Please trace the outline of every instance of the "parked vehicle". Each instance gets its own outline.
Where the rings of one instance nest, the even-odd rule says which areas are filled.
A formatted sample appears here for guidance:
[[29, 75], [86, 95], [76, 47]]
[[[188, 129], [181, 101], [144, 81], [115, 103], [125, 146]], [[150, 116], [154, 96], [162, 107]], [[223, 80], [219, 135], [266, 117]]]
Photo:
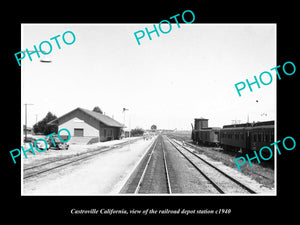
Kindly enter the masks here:
[[[51, 137], [48, 137], [45, 139], [47, 143], [47, 150], [51, 149], [60, 150], [68, 150], [69, 148], [69, 144], [61, 141], [57, 136], [53, 135], [51, 139]], [[36, 147], [41, 150], [44, 150], [46, 148], [45, 143], [44, 141], [40, 141], [36, 142], [36, 140], [39, 138], [31, 138], [31, 143], [34, 148], [35, 146], [35, 141], [36, 143]], [[53, 137], [53, 142], [52, 140]]]
[[59, 150], [68, 150], [69, 148], [69, 144], [65, 142], [62, 142], [57, 136], [53, 135], [51, 139], [51, 137], [49, 137], [46, 139], [48, 146], [48, 148]]

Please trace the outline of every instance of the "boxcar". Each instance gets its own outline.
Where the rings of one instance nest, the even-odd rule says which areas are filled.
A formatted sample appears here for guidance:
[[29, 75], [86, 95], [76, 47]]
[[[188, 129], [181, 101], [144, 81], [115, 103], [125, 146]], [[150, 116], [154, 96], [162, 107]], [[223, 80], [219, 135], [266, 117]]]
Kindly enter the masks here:
[[220, 132], [220, 128], [206, 128], [204, 129], [196, 130], [194, 136], [194, 141], [199, 144], [203, 144], [211, 146], [218, 146], [219, 144], [219, 140], [220, 140], [219, 136]]

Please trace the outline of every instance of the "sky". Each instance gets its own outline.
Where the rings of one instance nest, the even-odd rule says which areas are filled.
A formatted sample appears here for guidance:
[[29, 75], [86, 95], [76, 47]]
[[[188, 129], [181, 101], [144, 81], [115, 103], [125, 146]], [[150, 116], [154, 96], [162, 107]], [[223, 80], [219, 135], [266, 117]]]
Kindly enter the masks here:
[[[195, 118], [203, 117], [209, 119], [209, 126], [218, 127], [229, 124], [235, 119], [241, 122], [254, 121], [276, 120], [276, 78], [275, 71], [270, 71], [276, 65], [276, 24], [186, 24], [182, 22], [179, 29], [176, 24], [172, 24], [172, 30], [167, 34], [160, 33], [159, 38], [155, 33], [151, 33], [152, 41], [146, 36], [140, 40], [141, 46], [137, 42], [133, 34], [139, 30], [154, 29], [152, 24], [21, 24], [21, 30], [22, 50], [32, 50], [43, 41], [49, 41], [52, 45], [52, 51], [47, 57], [52, 63], [41, 63], [35, 53], [30, 61], [27, 55], [21, 62], [22, 100], [22, 112], [21, 119], [23, 125], [25, 118], [25, 103], [29, 103], [27, 110], [27, 125], [30, 126], [44, 118], [49, 111], [59, 117], [78, 107], [92, 110], [95, 106], [99, 106], [104, 113], [123, 123], [123, 107], [129, 109], [125, 115], [125, 125], [131, 128], [141, 127], [148, 130], [153, 123], [160, 129], [168, 129], [189, 130]], [[238, 95], [234, 85], [239, 82], [254, 81], [254, 76], [258, 77], [264, 71], [268, 71], [273, 75], [273, 82], [269, 85], [262, 85], [259, 89], [254, 84], [252, 93], [248, 87]], [[62, 41], [61, 36], [65, 31], [71, 31], [75, 34], [76, 40], [73, 44], [67, 45]], [[58, 40], [62, 49], [57, 48], [55, 41], [49, 39], [60, 34]], [[65, 35], [68, 42], [72, 39], [69, 35]], [[47, 47], [43, 45], [45, 52]], [[41, 54], [41, 58], [46, 57]]]

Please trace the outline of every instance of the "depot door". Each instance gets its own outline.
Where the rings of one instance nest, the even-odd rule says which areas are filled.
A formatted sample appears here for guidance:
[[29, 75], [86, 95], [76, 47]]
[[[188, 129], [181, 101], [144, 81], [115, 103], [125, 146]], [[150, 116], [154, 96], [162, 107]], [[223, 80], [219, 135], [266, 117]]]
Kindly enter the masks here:
[[80, 137], [84, 136], [84, 132], [83, 128], [74, 128], [74, 136]]

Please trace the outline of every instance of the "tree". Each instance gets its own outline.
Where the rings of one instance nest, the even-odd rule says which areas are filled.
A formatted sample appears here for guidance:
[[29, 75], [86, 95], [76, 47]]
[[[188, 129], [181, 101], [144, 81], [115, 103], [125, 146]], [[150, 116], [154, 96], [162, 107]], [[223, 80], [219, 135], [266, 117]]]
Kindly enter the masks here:
[[134, 137], [135, 136], [142, 136], [144, 134], [144, 130], [141, 128], [134, 128], [136, 129], [132, 129], [130, 132], [130, 136]]
[[101, 114], [103, 114], [102, 110], [97, 106], [95, 107], [94, 107], [93, 111], [97, 112]]
[[34, 124], [33, 129], [34, 133], [39, 133], [44, 134], [46, 135], [54, 132], [57, 133], [58, 131], [58, 126], [54, 124], [55, 125], [51, 125], [47, 124], [49, 122], [57, 118], [58, 117], [50, 112], [48, 112], [45, 118], [44, 118], [40, 121], [38, 123]]
[[156, 131], [157, 130], [157, 126], [156, 125], [152, 125], [151, 128], [152, 131]]

